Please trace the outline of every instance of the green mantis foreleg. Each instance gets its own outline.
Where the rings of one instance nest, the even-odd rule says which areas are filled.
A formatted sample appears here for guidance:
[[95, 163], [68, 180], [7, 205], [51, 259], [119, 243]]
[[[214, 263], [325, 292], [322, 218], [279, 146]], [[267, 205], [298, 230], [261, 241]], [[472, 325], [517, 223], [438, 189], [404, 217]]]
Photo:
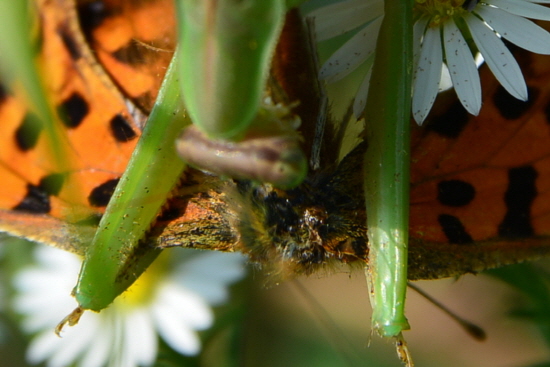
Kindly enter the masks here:
[[183, 95], [185, 103], [194, 123], [212, 138], [234, 138], [246, 130], [259, 109], [270, 62], [284, 19], [286, 4], [284, 0], [258, 1], [254, 0], [179, 0], [179, 18], [180, 38], [184, 56], [180, 66], [180, 71]]
[[287, 10], [306, 1], [304, 0], [178, 0], [179, 31], [182, 51], [184, 55], [180, 66], [181, 84], [184, 101], [194, 123], [211, 138], [238, 139], [245, 132], [260, 108], [272, 56], [280, 34]]
[[[410, 327], [404, 314], [405, 295], [407, 284], [407, 272], [410, 148], [410, 128], [412, 57], [412, 1], [394, 0], [385, 0], [385, 15], [379, 35], [366, 110], [366, 137], [369, 144], [365, 158], [365, 193], [368, 218], [367, 223], [369, 230], [369, 263], [366, 269], [373, 309], [372, 327], [384, 337], [398, 337], [398, 344], [402, 342], [400, 333]], [[406, 349], [399, 350], [403, 359], [410, 363]]]
[[[160, 250], [139, 243], [155, 219], [170, 193], [180, 178], [186, 164], [177, 157], [174, 145], [174, 138], [185, 125], [190, 123], [184, 112], [180, 96], [178, 77], [176, 71], [176, 61], [172, 61], [159, 95], [159, 102], [155, 106], [127, 168], [118, 185], [100, 223], [92, 243], [88, 249], [74, 293], [79, 305], [78, 309], [64, 321], [74, 324], [84, 309], [98, 311], [106, 307], [132, 284], [159, 254]], [[177, 51], [174, 60], [179, 57]]]

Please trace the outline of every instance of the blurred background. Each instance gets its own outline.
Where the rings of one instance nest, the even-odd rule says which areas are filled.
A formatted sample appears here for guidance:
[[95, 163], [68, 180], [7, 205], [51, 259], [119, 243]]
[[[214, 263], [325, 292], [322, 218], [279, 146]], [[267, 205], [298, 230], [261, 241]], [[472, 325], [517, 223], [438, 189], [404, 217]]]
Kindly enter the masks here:
[[[245, 352], [247, 366], [401, 366], [392, 343], [370, 333], [370, 307], [365, 279], [360, 272], [350, 274], [343, 271], [332, 276], [301, 278], [297, 280], [315, 300], [324, 311], [320, 311], [291, 281], [270, 289], [253, 287], [249, 330], [252, 334], [249, 352]], [[529, 306], [532, 302], [521, 292], [494, 277], [483, 275], [467, 275], [455, 280], [421, 281], [416, 284], [459, 315], [484, 328], [487, 334], [487, 340], [480, 342], [472, 338], [448, 316], [414, 291], [408, 290], [407, 316], [412, 330], [404, 333], [417, 366], [484, 367], [543, 366], [545, 362], [550, 360], [550, 354], [540, 330], [543, 326], [525, 318], [511, 317], [512, 312]]]

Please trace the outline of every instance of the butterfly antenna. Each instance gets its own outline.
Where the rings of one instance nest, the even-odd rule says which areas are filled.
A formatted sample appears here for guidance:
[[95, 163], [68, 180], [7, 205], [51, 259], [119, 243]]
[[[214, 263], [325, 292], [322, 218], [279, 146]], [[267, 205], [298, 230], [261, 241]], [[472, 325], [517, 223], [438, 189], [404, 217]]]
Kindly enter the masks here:
[[322, 331], [325, 335], [325, 337], [340, 356], [344, 360], [348, 366], [359, 366], [363, 364], [360, 357], [352, 346], [351, 342], [334, 321], [330, 315], [322, 305], [318, 301], [303, 285], [298, 279], [294, 279], [286, 284], [292, 284], [294, 292], [300, 295], [311, 312], [315, 316], [314, 318]]
[[444, 305], [432, 297], [420, 288], [408, 281], [408, 286], [419, 294], [435, 306], [441, 310], [460, 325], [468, 334], [478, 341], [482, 341], [486, 339], [486, 332], [479, 326], [459, 316]]

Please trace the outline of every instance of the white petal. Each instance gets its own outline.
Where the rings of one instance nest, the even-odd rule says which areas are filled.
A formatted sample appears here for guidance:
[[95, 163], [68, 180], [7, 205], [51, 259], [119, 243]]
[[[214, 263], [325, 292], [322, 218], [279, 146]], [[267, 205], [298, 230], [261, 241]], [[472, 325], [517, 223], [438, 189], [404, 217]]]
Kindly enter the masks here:
[[153, 308], [153, 313], [158, 329], [159, 334], [166, 343], [172, 348], [178, 352], [185, 355], [196, 355], [200, 350], [200, 340], [195, 332], [189, 326], [174, 322], [173, 313], [166, 313], [164, 307]]
[[[57, 287], [45, 286], [41, 289], [34, 292], [32, 287], [24, 293], [18, 294], [13, 300], [14, 309], [19, 313], [26, 315], [22, 322], [22, 327], [26, 332], [33, 333], [46, 328], [50, 328], [58, 323], [61, 317], [70, 313], [76, 306], [74, 298], [70, 297], [70, 288], [66, 292], [61, 294], [55, 291]], [[17, 275], [15, 280], [21, 280], [21, 275], [25, 275], [25, 271]], [[50, 294], [41, 291], [44, 290], [51, 290]]]
[[179, 284], [199, 295], [211, 304], [218, 304], [226, 301], [228, 296], [227, 286], [232, 283], [240, 279], [245, 275], [244, 258], [241, 254], [228, 254], [212, 252], [213, 253], [205, 253], [195, 257], [178, 267], [176, 276], [173, 277]]
[[424, 36], [421, 48], [421, 52], [415, 72], [414, 81], [412, 107], [413, 115], [416, 122], [421, 125], [431, 109], [437, 95], [441, 73], [442, 56], [440, 30], [439, 28], [428, 28]]
[[220, 304], [226, 302], [229, 296], [229, 293], [226, 285], [219, 282], [206, 282], [199, 279], [186, 279], [184, 283], [185, 287], [199, 295], [210, 304], [215, 305]]
[[426, 28], [430, 19], [430, 16], [425, 15], [418, 20], [413, 26], [413, 65], [417, 65], [420, 55], [421, 47], [421, 40], [423, 39]]
[[123, 316], [124, 320], [124, 344], [133, 360], [135, 365], [146, 366], [152, 365], [155, 360], [157, 352], [157, 338], [153, 321], [148, 311], [148, 310], [140, 309], [142, 310], [136, 310], [127, 315]]
[[45, 268], [55, 270], [59, 270], [59, 267], [62, 267], [63, 271], [72, 272], [76, 271], [77, 275], [80, 267], [81, 259], [77, 256], [73, 254], [56, 248], [43, 246], [40, 246], [35, 249], [34, 255], [38, 264], [40, 264], [42, 268]]
[[183, 322], [194, 328], [201, 329], [205, 329], [211, 326], [213, 322], [213, 317], [211, 309], [203, 299], [196, 294], [178, 286], [166, 284], [159, 290], [158, 299], [153, 308], [156, 313], [158, 308], [162, 308], [174, 318]]
[[453, 87], [453, 85], [450, 74], [449, 69], [445, 63], [443, 63], [442, 66], [441, 76], [439, 85], [438, 89], [439, 93], [447, 90]]
[[475, 43], [482, 54], [489, 67], [497, 79], [508, 92], [516, 98], [524, 101], [528, 98], [526, 85], [520, 68], [513, 56], [496, 34], [490, 29], [478, 18], [472, 14], [467, 14], [464, 18], [469, 28]]
[[25, 315], [22, 321], [22, 326], [25, 331], [33, 333], [46, 328], [50, 329], [59, 322], [60, 318], [67, 314], [75, 308], [75, 300], [69, 296], [78, 273], [80, 260], [74, 255], [55, 249], [43, 246], [36, 249], [34, 255], [40, 266], [24, 268], [13, 278], [13, 284], [18, 294], [12, 299], [14, 309], [19, 313]]
[[[137, 347], [126, 343], [126, 339], [125, 341], [124, 338], [125, 337], [121, 336], [115, 339], [117, 343], [113, 350], [117, 352], [112, 353], [109, 363], [107, 367], [136, 367], [137, 365], [135, 359], [135, 351], [133, 350]], [[123, 326], [119, 331], [124, 331]]]
[[[550, 8], [529, 2], [525, 1], [509, 0], [486, 0], [488, 4], [496, 6], [510, 13], [525, 17], [527, 18], [543, 20], [550, 20]], [[474, 11], [475, 11], [482, 6], [478, 6]]]
[[60, 321], [60, 317], [67, 315], [76, 308], [76, 301], [66, 293], [61, 296], [53, 298], [47, 295], [43, 296], [30, 293], [18, 295], [14, 301], [15, 309], [26, 316], [22, 322], [22, 326], [25, 331], [32, 333], [46, 328], [50, 328], [55, 325]]
[[51, 331], [45, 331], [33, 338], [27, 349], [26, 354], [26, 358], [29, 363], [33, 364], [37, 364], [49, 358], [55, 351], [58, 347], [59, 339], [55, 334], [51, 333]]
[[363, 112], [365, 107], [368, 94], [368, 89], [370, 84], [370, 80], [372, 72], [372, 66], [368, 71], [363, 80], [359, 88], [354, 101], [353, 108], [353, 113], [356, 118], [360, 118]]
[[474, 59], [466, 42], [462, 34], [452, 19], [444, 24], [444, 40], [445, 52], [447, 64], [454, 88], [462, 104], [470, 114], [478, 115], [481, 107], [481, 86], [478, 71]]
[[94, 335], [94, 331], [86, 326], [79, 325], [76, 330], [78, 332], [72, 332], [71, 335], [64, 335], [63, 339], [58, 339], [59, 347], [48, 360], [48, 366], [66, 366], [71, 364], [77, 360], [79, 356], [83, 354], [97, 335]]
[[108, 327], [104, 327], [97, 331], [101, 332], [101, 337], [96, 337], [93, 342], [87, 349], [85, 353], [81, 358], [79, 365], [79, 367], [103, 367], [105, 363], [109, 358], [109, 354], [111, 353], [113, 345], [113, 332], [112, 328]]
[[375, 52], [376, 44], [380, 27], [383, 17], [379, 17], [355, 35], [341, 47], [324, 63], [319, 72], [319, 78], [331, 83], [339, 80], [346, 76], [358, 67], [370, 56]]
[[371, 21], [383, 14], [383, 8], [384, 2], [381, 0], [349, 0], [322, 7], [308, 14], [307, 17], [315, 19], [315, 28], [317, 41], [329, 39], [345, 33]]
[[483, 20], [504, 38], [520, 47], [532, 52], [543, 54], [550, 54], [550, 33], [532, 22], [520, 16], [514, 15], [500, 9], [483, 6], [477, 9], [476, 13], [481, 16]]
[[241, 253], [203, 252], [182, 264], [177, 270], [179, 276], [198, 278], [202, 278], [212, 279], [225, 284], [230, 284], [242, 278], [245, 273], [245, 263], [246, 259]]

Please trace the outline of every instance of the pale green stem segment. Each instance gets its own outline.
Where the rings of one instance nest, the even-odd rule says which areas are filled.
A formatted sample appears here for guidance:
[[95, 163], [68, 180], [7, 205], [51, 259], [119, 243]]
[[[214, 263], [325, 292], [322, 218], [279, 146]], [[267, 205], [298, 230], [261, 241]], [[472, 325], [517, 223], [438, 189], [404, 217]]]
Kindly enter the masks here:
[[181, 176], [185, 165], [175, 152], [174, 140], [182, 129], [191, 122], [186, 115], [181, 100], [177, 68], [179, 54], [176, 52], [158, 96], [158, 101], [152, 111], [141, 138], [102, 218], [92, 243], [86, 255], [74, 293], [80, 308], [98, 311], [106, 307], [132, 284], [159, 254], [160, 250], [150, 247], [140, 242], [156, 218]]
[[366, 271], [369, 284], [373, 314], [372, 318], [373, 328], [381, 335], [387, 337], [399, 337], [402, 331], [410, 328], [404, 313], [405, 298], [407, 285], [407, 263], [410, 167], [410, 130], [412, 55], [412, 0], [385, 0], [385, 15], [379, 35], [365, 115], [366, 119], [366, 136], [368, 147], [365, 157], [365, 191], [369, 233], [369, 263]]
[[37, 15], [32, 7], [33, 1], [20, 0], [16, 1], [8, 0], [0, 0], [0, 74], [4, 83], [16, 92], [22, 92], [30, 108], [36, 115], [41, 125], [38, 129], [43, 127], [52, 157], [60, 172], [66, 172], [70, 170], [70, 159], [66, 149], [68, 145], [64, 130], [59, 123], [45, 88], [37, 62], [38, 48], [39, 44]]
[[181, 86], [186, 107], [194, 123], [210, 137], [228, 139], [235, 138], [245, 132], [259, 108], [273, 52], [283, 24], [286, 11], [286, 0], [178, 0], [179, 29], [183, 58], [180, 64]]

